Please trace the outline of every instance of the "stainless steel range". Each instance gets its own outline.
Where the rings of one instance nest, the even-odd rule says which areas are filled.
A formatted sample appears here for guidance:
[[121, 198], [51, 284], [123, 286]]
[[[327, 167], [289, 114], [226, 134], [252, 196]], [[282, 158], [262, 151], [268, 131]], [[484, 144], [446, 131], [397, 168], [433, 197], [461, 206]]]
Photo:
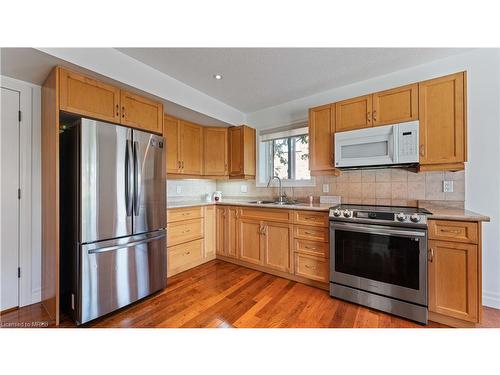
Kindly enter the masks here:
[[335, 297], [407, 318], [427, 325], [428, 312], [427, 307], [427, 216], [429, 212], [423, 209], [407, 207], [357, 205], [342, 205], [330, 209], [330, 295]]

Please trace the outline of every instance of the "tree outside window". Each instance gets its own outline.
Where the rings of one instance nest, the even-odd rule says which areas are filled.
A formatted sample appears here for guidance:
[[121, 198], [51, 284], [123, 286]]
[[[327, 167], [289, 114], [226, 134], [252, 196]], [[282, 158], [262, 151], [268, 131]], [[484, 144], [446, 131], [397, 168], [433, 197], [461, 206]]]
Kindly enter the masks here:
[[272, 169], [273, 175], [277, 176], [285, 180], [306, 180], [310, 179], [309, 162], [309, 153], [308, 134], [298, 136], [276, 139], [272, 141]]

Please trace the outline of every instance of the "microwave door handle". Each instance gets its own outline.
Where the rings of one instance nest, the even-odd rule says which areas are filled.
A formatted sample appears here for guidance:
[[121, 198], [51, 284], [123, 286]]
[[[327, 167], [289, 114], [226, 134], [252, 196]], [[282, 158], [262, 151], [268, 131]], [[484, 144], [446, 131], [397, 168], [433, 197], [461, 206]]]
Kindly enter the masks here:
[[397, 164], [399, 161], [398, 154], [399, 156], [398, 132], [399, 130], [397, 125], [392, 126], [392, 138], [391, 136], [392, 144], [390, 148], [391, 150], [391, 159], [394, 164]]

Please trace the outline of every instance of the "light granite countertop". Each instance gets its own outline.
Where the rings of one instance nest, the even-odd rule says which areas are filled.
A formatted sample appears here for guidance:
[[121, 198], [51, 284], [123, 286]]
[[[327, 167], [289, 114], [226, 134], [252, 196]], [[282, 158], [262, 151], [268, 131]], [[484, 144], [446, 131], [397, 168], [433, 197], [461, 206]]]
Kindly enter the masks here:
[[460, 221], [474, 221], [481, 222], [483, 221], [487, 222], [491, 220], [488, 216], [473, 212], [457, 206], [440, 204], [427, 202], [419, 203], [419, 207], [426, 209], [432, 213], [431, 219], [453, 220]]
[[301, 203], [289, 205], [261, 204], [255, 203], [251, 203], [250, 204], [251, 200], [242, 200], [228, 199], [224, 199], [218, 202], [195, 201], [187, 201], [167, 202], [167, 209], [191, 207], [213, 205], [230, 205], [271, 208], [282, 209], [307, 210], [316, 211], [322, 211], [327, 212], [332, 205], [330, 204], [323, 204], [315, 203], [311, 204], [307, 203]]
[[[167, 209], [214, 205], [232, 205], [252, 207], [259, 207], [281, 209], [306, 210], [327, 212], [332, 205], [315, 203], [311, 204], [307, 203], [300, 203], [292, 205], [281, 205], [267, 204], [249, 203], [253, 201], [247, 199], [243, 200], [231, 199], [225, 199], [217, 203], [213, 201], [209, 202], [197, 200], [167, 202]], [[467, 210], [462, 207], [437, 203], [427, 202], [419, 202], [419, 207], [424, 208], [432, 213], [431, 219], [466, 221], [488, 222], [491, 219], [487, 216]]]

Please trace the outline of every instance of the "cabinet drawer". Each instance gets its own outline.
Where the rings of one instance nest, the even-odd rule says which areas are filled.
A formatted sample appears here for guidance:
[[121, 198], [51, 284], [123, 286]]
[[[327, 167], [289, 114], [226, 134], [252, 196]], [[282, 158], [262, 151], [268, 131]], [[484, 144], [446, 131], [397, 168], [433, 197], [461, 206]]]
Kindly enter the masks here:
[[325, 227], [328, 227], [329, 221], [328, 213], [321, 212], [301, 211], [294, 211], [294, 223], [296, 224], [309, 225]]
[[181, 208], [173, 209], [167, 209], [167, 223], [169, 223], [186, 220], [191, 219], [199, 218], [203, 217], [203, 207], [198, 207]]
[[258, 220], [267, 221], [271, 221], [292, 222], [292, 211], [285, 209], [271, 209], [241, 207], [241, 218], [251, 219]]
[[453, 242], [476, 243], [478, 242], [478, 224], [475, 222], [449, 221], [441, 220], [430, 220], [428, 224], [429, 235], [429, 239], [453, 241]]
[[199, 262], [203, 259], [203, 248], [202, 239], [193, 241], [181, 244], [176, 246], [168, 247], [167, 251], [168, 255], [168, 264], [167, 266], [169, 275], [176, 273], [189, 268], [190, 265]]
[[329, 244], [325, 242], [312, 241], [299, 239], [294, 239], [294, 248], [295, 252], [312, 255], [319, 256], [327, 258], [329, 257]]
[[300, 226], [294, 225], [294, 237], [298, 239], [303, 239], [307, 240], [324, 242], [328, 242], [329, 238], [329, 234], [328, 228], [324, 228], [307, 226]]
[[167, 224], [167, 246], [172, 246], [204, 237], [203, 236], [203, 219], [199, 218], [180, 222], [172, 223]]
[[329, 277], [328, 264], [328, 260], [322, 258], [296, 253], [295, 254], [295, 275], [318, 281], [323, 282], [328, 282]]

